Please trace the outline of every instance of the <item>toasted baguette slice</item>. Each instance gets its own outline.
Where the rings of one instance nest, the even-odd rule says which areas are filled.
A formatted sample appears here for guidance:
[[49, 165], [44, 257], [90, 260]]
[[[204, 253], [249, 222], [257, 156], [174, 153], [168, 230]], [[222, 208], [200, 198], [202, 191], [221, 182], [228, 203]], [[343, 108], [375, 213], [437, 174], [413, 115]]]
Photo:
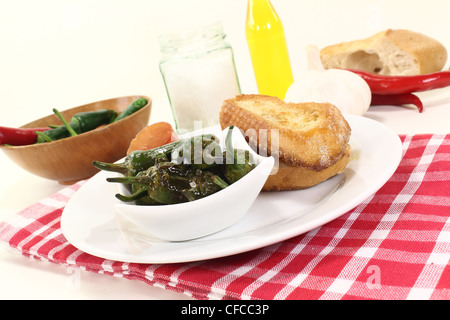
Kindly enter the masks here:
[[434, 39], [419, 33], [407, 30], [393, 30], [389, 29], [365, 39], [340, 43], [326, 47], [321, 50], [321, 59], [325, 68], [335, 68], [354, 69], [376, 73], [384, 75], [414, 75], [435, 72], [442, 70], [447, 60], [447, 50], [441, 43]]
[[254, 143], [260, 151], [277, 157], [291, 166], [302, 166], [312, 170], [320, 171], [336, 163], [345, 152], [351, 133], [350, 127], [338, 108], [328, 103], [287, 103], [275, 97], [262, 95], [240, 95], [232, 99], [225, 100], [221, 108], [219, 117], [222, 128], [234, 125], [243, 130], [246, 136], [252, 137], [250, 143]]
[[350, 159], [350, 146], [348, 146], [343, 156], [333, 165], [321, 171], [312, 170], [302, 167], [289, 165], [283, 162], [279, 163], [276, 173], [269, 176], [262, 190], [265, 191], [282, 191], [304, 189], [314, 186], [334, 176], [343, 172], [347, 165]]

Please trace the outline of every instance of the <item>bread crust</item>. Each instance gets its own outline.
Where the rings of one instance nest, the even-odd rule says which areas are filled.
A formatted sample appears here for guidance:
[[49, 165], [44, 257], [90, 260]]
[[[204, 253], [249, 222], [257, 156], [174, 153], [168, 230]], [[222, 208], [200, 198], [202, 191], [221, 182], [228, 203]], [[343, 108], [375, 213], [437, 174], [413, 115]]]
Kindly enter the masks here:
[[350, 127], [340, 111], [333, 105], [326, 103], [287, 103], [275, 97], [262, 95], [240, 95], [232, 99], [225, 100], [222, 106], [219, 117], [222, 128], [234, 125], [241, 129], [248, 137], [250, 132], [257, 133], [271, 131], [267, 135], [255, 134], [250, 140], [250, 144], [255, 144], [260, 153], [277, 156], [282, 162], [292, 166], [300, 166], [315, 171], [321, 171], [333, 165], [340, 160], [346, 151], [351, 133]]
[[280, 162], [276, 173], [269, 176], [262, 190], [265, 191], [288, 191], [308, 188], [316, 185], [334, 176], [343, 172], [347, 165], [350, 159], [351, 149], [349, 145], [342, 157], [333, 165], [321, 171], [312, 170], [302, 167], [289, 165], [283, 162]]
[[440, 71], [444, 66], [447, 60], [447, 50], [440, 42], [426, 35], [408, 30], [401, 29], [397, 30], [388, 29], [365, 39], [350, 41], [328, 46], [321, 50], [321, 58], [325, 68], [352, 68], [387, 75], [407, 75], [422, 74]]

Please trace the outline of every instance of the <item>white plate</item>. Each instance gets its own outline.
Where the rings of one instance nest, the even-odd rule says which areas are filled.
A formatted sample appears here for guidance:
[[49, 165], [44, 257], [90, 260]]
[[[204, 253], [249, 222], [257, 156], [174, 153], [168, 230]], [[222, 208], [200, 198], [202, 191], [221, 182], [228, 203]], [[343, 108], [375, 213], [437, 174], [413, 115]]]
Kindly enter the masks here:
[[116, 186], [104, 180], [112, 173], [101, 172], [86, 182], [68, 202], [62, 214], [61, 223], [62, 232], [69, 242], [82, 251], [102, 258], [133, 263], [175, 263], [201, 260], [221, 257], [244, 252], [279, 242], [309, 231], [331, 221], [355, 207], [378, 190], [391, 176], [397, 168], [402, 156], [402, 145], [399, 136], [383, 125], [369, 118], [345, 115], [352, 129], [351, 144], [353, 158], [343, 173], [311, 188], [305, 190], [261, 193], [247, 214], [240, 220], [229, 228], [202, 238], [181, 242], [170, 242], [147, 238], [139, 229], [117, 215], [114, 209]]

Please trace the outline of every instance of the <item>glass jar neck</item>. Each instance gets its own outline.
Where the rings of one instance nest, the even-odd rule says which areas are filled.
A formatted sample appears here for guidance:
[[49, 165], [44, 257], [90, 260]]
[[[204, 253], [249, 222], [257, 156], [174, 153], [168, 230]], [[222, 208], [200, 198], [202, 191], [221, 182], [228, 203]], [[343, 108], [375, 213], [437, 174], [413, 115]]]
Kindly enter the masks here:
[[218, 22], [203, 28], [193, 29], [180, 32], [173, 32], [160, 35], [159, 40], [162, 54], [169, 56], [179, 56], [194, 55], [212, 50], [222, 45], [225, 35], [222, 24]]

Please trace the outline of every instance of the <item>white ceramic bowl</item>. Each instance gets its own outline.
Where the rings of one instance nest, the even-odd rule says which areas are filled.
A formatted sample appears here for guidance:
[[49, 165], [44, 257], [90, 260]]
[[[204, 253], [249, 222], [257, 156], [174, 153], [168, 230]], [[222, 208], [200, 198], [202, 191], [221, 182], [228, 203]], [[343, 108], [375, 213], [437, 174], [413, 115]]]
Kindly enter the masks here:
[[[256, 199], [273, 168], [275, 161], [273, 157], [263, 157], [258, 155], [249, 147], [240, 131], [234, 127], [233, 132], [233, 145], [250, 151], [255, 158], [257, 165], [252, 171], [235, 183], [220, 191], [204, 198], [190, 202], [170, 205], [148, 206], [142, 206], [120, 202], [114, 204], [117, 213], [140, 229], [141, 233], [167, 241], [182, 241], [197, 238], [211, 234], [229, 227], [243, 217]], [[228, 127], [217, 135], [222, 143], [224, 142]], [[120, 193], [129, 195], [129, 192], [122, 184], [118, 184]]]

